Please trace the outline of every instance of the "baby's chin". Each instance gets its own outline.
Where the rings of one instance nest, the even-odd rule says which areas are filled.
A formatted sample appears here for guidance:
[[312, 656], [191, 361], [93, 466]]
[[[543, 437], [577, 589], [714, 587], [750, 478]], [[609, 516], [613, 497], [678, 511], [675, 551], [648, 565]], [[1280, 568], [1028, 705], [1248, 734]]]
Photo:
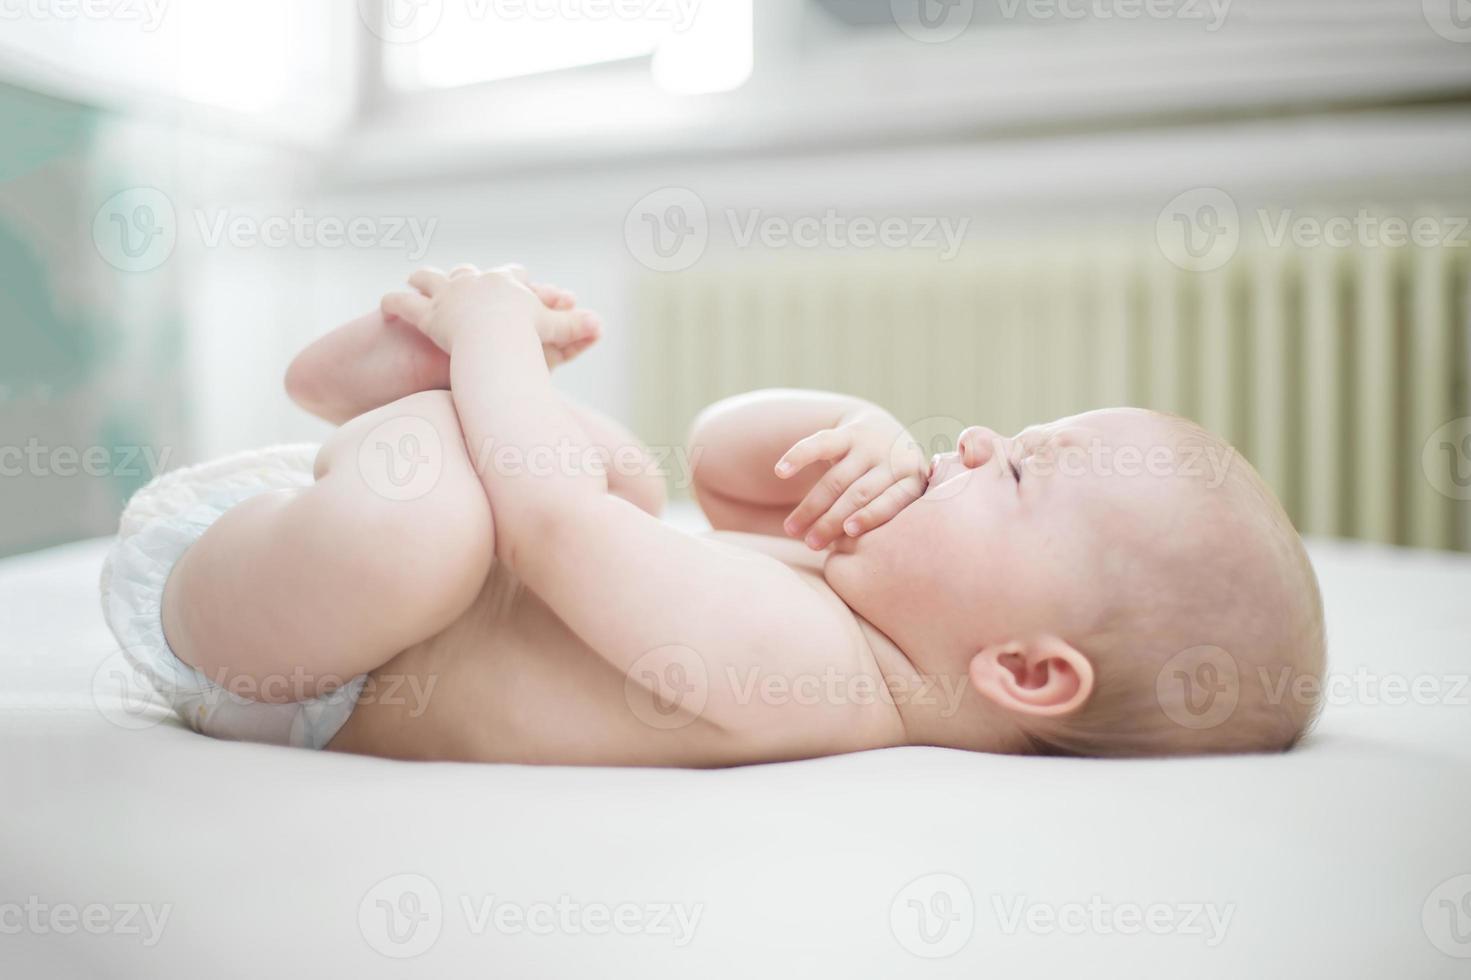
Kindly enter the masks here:
[[870, 544], [868, 540], [877, 529], [855, 538], [843, 534], [835, 539], [827, 550], [824, 560], [824, 573], [832, 585], [832, 577], [835, 573], [839, 578], [850, 577], [872, 562], [865, 560], [865, 556], [870, 553]]
[[852, 610], [879, 626], [893, 615], [896, 594], [908, 592], [908, 584], [924, 576], [924, 556], [915, 552], [915, 535], [898, 519], [877, 527], [856, 538], [844, 537], [834, 542], [827, 552], [823, 572], [827, 583]]

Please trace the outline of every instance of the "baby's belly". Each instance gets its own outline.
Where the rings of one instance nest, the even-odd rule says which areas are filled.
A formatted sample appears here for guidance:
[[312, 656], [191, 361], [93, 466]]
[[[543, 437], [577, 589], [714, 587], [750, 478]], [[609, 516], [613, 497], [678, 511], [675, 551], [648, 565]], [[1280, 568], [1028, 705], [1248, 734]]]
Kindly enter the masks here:
[[442, 633], [405, 651], [374, 672], [353, 715], [330, 745], [331, 750], [409, 759], [601, 765], [719, 766], [749, 761], [698, 718], [682, 723], [649, 710], [646, 691], [625, 688], [625, 677], [571, 631], [543, 602], [497, 565], [473, 607]]

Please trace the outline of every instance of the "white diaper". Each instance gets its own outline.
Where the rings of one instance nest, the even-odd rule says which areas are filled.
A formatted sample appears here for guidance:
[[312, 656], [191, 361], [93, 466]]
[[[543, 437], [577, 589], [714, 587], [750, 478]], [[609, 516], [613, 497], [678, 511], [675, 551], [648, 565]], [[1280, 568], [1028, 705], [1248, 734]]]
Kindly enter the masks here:
[[186, 724], [198, 732], [219, 738], [320, 749], [325, 747], [353, 712], [367, 676], [360, 675], [327, 696], [307, 701], [277, 704], [252, 701], [222, 689], [201, 672], [179, 660], [166, 643], [161, 618], [162, 593], [171, 568], [187, 548], [228, 508], [262, 491], [311, 485], [316, 445], [299, 444], [246, 452], [160, 475], [132, 496], [121, 518], [119, 534], [102, 568], [101, 591], [104, 615], [128, 662], [148, 680]]

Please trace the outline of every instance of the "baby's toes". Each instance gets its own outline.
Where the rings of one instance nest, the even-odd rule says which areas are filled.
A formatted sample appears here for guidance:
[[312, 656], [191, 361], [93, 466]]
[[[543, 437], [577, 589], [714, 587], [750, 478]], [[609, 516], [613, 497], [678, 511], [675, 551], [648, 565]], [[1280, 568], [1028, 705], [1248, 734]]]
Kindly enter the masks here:
[[601, 332], [602, 324], [601, 319], [591, 311], [577, 310], [548, 310], [539, 315], [537, 326], [542, 344], [549, 344], [564, 349], [576, 344], [597, 339]]

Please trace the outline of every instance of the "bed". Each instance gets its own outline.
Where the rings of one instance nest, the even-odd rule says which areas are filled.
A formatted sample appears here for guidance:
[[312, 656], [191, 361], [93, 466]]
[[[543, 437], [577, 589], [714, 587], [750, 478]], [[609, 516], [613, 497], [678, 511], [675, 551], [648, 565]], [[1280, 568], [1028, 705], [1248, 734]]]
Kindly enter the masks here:
[[0, 977], [347, 976], [1009, 977], [1467, 977], [1471, 972], [1471, 601], [1471, 558], [1331, 543], [1312, 546], [1327, 601], [1333, 682], [1321, 724], [1300, 749], [1286, 756], [1120, 762], [994, 757], [931, 749], [905, 749], [713, 772], [401, 763], [203, 739], [147, 705], [126, 674], [98, 610], [95, 579], [107, 543], [93, 540], [0, 562], [0, 970]]

